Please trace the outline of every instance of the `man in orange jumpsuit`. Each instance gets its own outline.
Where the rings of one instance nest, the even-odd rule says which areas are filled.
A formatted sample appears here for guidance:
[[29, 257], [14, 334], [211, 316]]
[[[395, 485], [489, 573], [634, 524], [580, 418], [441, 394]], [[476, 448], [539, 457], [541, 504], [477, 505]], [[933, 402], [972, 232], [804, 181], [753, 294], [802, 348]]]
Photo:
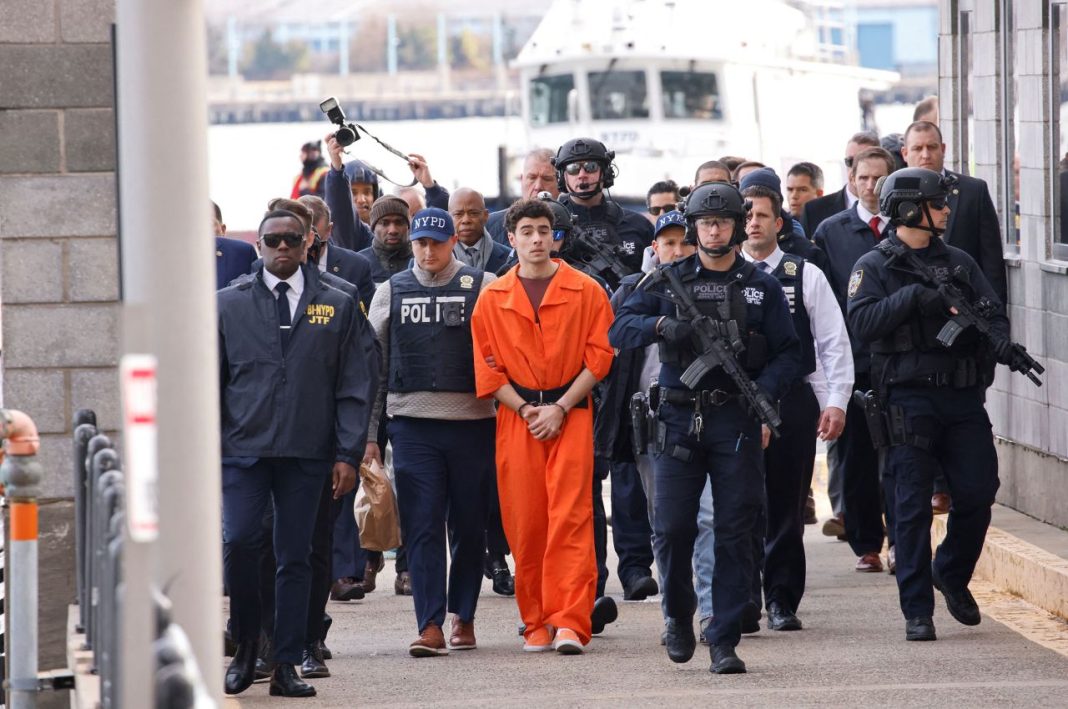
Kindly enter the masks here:
[[534, 652], [554, 649], [563, 654], [581, 654], [591, 635], [591, 619], [597, 580], [592, 521], [593, 413], [590, 391], [609, 371], [613, 354], [607, 335], [613, 315], [604, 289], [591, 278], [551, 256], [553, 213], [547, 204], [537, 199], [517, 201], [506, 214], [507, 232], [520, 264], [483, 291], [473, 312], [471, 328], [475, 352], [476, 394], [481, 397], [494, 396], [500, 403], [497, 416], [497, 472], [503, 524], [516, 563], [516, 597], [525, 630], [524, 650]]

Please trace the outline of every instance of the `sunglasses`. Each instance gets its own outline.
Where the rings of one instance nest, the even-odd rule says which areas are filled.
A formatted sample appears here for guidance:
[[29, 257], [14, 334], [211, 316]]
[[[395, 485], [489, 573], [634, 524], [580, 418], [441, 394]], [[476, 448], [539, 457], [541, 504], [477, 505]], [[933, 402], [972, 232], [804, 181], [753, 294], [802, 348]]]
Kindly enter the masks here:
[[598, 173], [601, 169], [601, 164], [595, 161], [587, 161], [583, 162], [576, 162], [570, 163], [564, 167], [564, 171], [571, 176], [578, 175], [581, 170], [585, 170], [588, 174]]
[[649, 213], [654, 216], [658, 216], [662, 213], [666, 213], [672, 211], [675, 207], [672, 205], [667, 205], [665, 206], [652, 206], [648, 207]]
[[283, 240], [288, 248], [294, 249], [304, 242], [304, 235], [296, 232], [284, 232], [280, 233], [269, 233], [263, 234], [260, 238], [263, 244], [269, 248], [277, 248]]
[[939, 211], [947, 206], [947, 198], [943, 196], [944, 197], [932, 198], [927, 200], [927, 203], [931, 209]]
[[854, 158], [852, 157], [848, 157], [844, 158], [844, 164], [845, 164], [847, 168], [851, 168], [853, 166]]

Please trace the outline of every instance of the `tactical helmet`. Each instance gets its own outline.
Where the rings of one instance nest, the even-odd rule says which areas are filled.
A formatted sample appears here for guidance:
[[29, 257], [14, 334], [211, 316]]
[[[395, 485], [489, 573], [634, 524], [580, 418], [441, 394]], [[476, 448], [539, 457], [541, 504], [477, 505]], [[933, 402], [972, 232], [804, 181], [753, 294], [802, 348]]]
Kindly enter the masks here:
[[925, 168], [905, 168], [894, 172], [883, 180], [880, 189], [879, 205], [881, 213], [890, 219], [891, 224], [909, 227], [918, 227], [922, 221], [923, 211], [928, 209], [926, 203], [931, 200], [946, 197], [956, 183], [956, 178], [949, 174], [943, 175]]
[[552, 228], [554, 232], [563, 231], [565, 237], [569, 234], [573, 227], [573, 217], [566, 207], [552, 197], [551, 193], [544, 191], [538, 193], [537, 198], [547, 203], [553, 213], [553, 221]]
[[612, 165], [616, 152], [607, 149], [603, 143], [593, 138], [577, 138], [568, 141], [559, 147], [557, 154], [550, 158], [550, 162], [554, 167], [556, 171], [558, 189], [562, 193], [568, 192], [564, 176], [564, 167], [571, 163], [585, 161], [595, 161], [601, 165], [601, 189], [609, 189], [614, 183], [615, 172]]
[[345, 164], [344, 171], [349, 180], [350, 184], [361, 183], [372, 184], [374, 193], [374, 199], [378, 199], [381, 195], [381, 189], [379, 183], [377, 174], [366, 165], [358, 160], [353, 160]]
[[721, 182], [706, 182], [693, 189], [687, 197], [682, 211], [685, 215], [688, 227], [687, 238], [691, 239], [700, 246], [696, 238], [696, 219], [705, 216], [729, 216], [735, 220], [734, 230], [729, 246], [738, 245], [746, 239], [745, 224], [751, 205], [748, 200], [744, 200], [739, 190], [729, 183]]

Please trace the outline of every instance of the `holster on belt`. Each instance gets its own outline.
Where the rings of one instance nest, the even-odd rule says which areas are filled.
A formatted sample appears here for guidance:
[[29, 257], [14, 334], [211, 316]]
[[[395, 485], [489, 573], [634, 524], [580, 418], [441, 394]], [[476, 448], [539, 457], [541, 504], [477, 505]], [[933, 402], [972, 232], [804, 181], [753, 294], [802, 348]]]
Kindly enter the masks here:
[[878, 450], [888, 448], [891, 444], [891, 433], [885, 405], [878, 393], [873, 390], [865, 391], [858, 391], [853, 394], [854, 401], [863, 411], [867, 426], [874, 448]]

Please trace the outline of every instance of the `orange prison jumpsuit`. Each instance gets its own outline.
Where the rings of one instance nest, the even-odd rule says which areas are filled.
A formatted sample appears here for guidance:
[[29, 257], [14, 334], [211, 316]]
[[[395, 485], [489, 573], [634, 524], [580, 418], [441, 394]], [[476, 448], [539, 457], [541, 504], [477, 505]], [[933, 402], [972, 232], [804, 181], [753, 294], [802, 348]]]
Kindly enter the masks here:
[[[594, 547], [591, 491], [593, 470], [593, 408], [588, 396], [588, 408], [571, 408], [557, 438], [539, 442], [530, 433], [526, 422], [510, 408], [501, 406], [497, 414], [496, 463], [503, 526], [515, 560], [517, 604], [528, 635], [545, 624], [573, 629], [584, 644], [589, 643], [597, 577]], [[533, 390], [547, 390], [564, 386], [587, 367], [599, 380], [608, 374], [613, 356], [607, 333], [614, 316], [603, 288], [589, 277], [554, 258], [559, 265], [539, 307], [539, 324], [515, 268], [481, 292], [471, 319], [477, 396], [486, 398], [510, 381]], [[492, 355], [496, 368], [491, 370], [484, 359]]]

